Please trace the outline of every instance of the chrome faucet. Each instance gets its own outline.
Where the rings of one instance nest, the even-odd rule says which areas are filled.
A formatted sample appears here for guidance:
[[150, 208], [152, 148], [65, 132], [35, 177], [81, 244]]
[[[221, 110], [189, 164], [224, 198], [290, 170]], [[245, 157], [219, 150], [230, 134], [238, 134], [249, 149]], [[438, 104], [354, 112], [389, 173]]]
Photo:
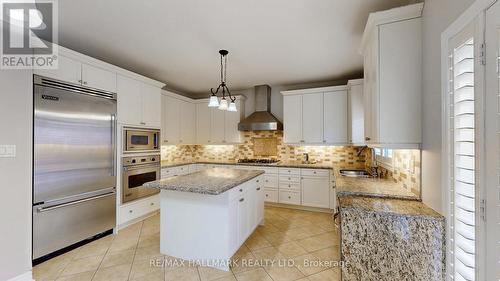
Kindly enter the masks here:
[[378, 165], [376, 160], [375, 149], [371, 148], [366, 145], [365, 145], [358, 150], [357, 155], [359, 158], [365, 149], [370, 149], [371, 151], [371, 161], [369, 164], [370, 171], [368, 172], [374, 177], [378, 177]]

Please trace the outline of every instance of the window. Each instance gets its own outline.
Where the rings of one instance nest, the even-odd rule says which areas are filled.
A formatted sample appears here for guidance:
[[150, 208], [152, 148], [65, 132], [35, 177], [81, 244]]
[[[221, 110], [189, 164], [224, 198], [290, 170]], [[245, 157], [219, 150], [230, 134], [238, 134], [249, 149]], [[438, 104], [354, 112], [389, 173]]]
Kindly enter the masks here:
[[393, 164], [393, 151], [392, 149], [382, 148], [377, 148], [373, 149], [375, 150], [376, 161], [384, 166], [388, 168], [392, 168]]

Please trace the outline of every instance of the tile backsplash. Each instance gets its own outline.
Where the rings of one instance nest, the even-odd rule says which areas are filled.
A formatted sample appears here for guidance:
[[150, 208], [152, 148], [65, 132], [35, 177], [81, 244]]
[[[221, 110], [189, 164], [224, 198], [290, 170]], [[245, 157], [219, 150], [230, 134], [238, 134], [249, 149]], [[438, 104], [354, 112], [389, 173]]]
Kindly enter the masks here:
[[[362, 148], [353, 146], [295, 146], [283, 144], [283, 132], [279, 131], [252, 131], [242, 133], [243, 140], [243, 144], [231, 145], [174, 145], [162, 146], [161, 152], [162, 160], [172, 162], [202, 161], [217, 162], [237, 161], [238, 159], [249, 158], [271, 158], [286, 162], [293, 161], [304, 161], [304, 153], [308, 153], [311, 161], [315, 161], [319, 164], [337, 166], [335, 167], [362, 168], [369, 167], [372, 153], [370, 149], [365, 149], [358, 157], [358, 151]], [[420, 150], [397, 149], [393, 151], [393, 156], [392, 167], [379, 165], [379, 172], [382, 177], [392, 180], [408, 190], [420, 196], [421, 175], [421, 161]], [[254, 146], [254, 139], [276, 139], [276, 149], [272, 154], [277, 154], [273, 156], [263, 156], [254, 155], [254, 151], [262, 150]]]

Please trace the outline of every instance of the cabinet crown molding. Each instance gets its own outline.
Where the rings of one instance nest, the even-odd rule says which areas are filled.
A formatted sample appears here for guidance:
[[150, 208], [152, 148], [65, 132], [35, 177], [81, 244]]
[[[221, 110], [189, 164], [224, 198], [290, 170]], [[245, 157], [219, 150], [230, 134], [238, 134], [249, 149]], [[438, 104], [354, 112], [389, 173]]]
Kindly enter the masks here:
[[364, 80], [365, 79], [352, 79], [354, 80], [349, 80], [347, 84], [349, 86], [362, 85]]
[[340, 91], [347, 90], [347, 85], [341, 85], [339, 86], [332, 86], [315, 88], [301, 89], [296, 90], [280, 91], [283, 96], [291, 95], [310, 94], [314, 93], [325, 92]]
[[369, 17], [366, 24], [361, 43], [359, 50], [359, 54], [363, 54], [365, 47], [374, 28], [380, 25], [400, 21], [421, 17], [422, 15], [424, 4], [423, 2], [419, 3], [395, 8], [383, 11], [370, 13]]

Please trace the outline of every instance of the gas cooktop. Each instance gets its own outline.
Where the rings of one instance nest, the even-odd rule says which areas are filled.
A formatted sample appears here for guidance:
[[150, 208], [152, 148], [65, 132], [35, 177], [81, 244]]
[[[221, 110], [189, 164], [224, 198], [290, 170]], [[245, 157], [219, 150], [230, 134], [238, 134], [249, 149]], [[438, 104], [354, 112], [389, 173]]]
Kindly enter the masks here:
[[263, 164], [276, 164], [280, 161], [279, 160], [273, 159], [250, 159], [244, 158], [246, 159], [240, 159], [239, 158], [238, 163]]

